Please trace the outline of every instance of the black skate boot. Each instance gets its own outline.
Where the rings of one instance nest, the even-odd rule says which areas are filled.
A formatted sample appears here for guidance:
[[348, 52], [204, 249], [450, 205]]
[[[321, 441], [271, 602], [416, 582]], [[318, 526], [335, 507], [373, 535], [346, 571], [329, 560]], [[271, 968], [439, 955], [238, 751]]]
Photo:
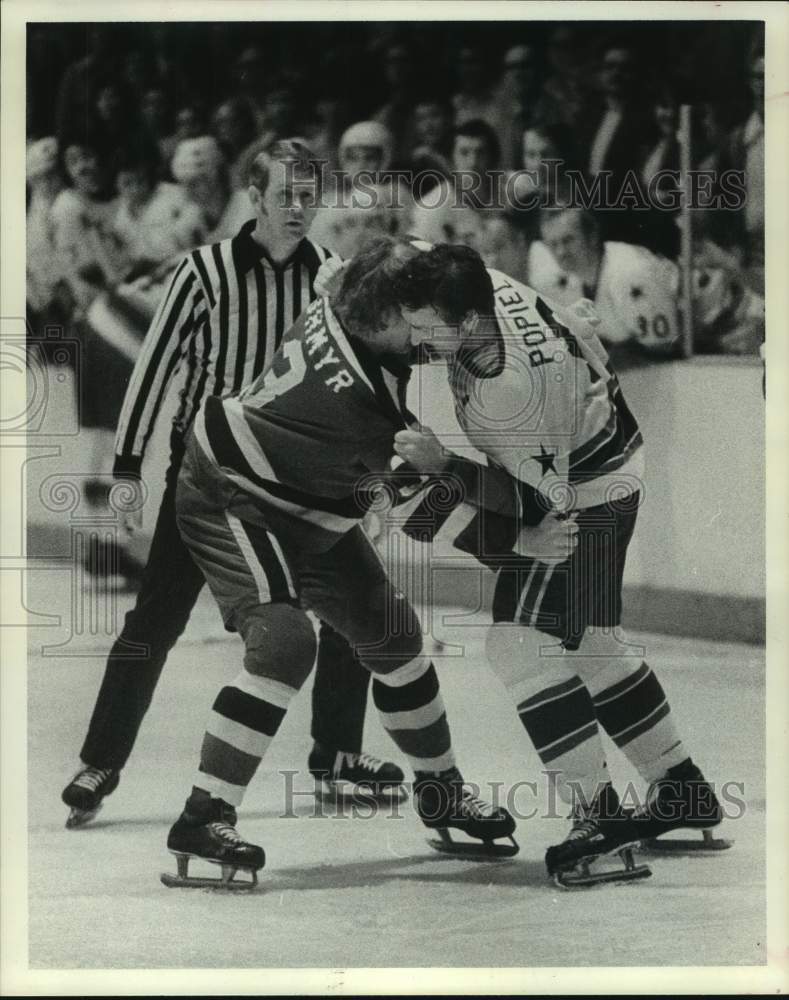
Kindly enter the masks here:
[[95, 818], [102, 806], [103, 800], [117, 788], [120, 778], [120, 770], [109, 768], [105, 769], [84, 765], [62, 792], [62, 801], [71, 809], [65, 825], [67, 829], [76, 829], [85, 825]]
[[[647, 865], [636, 866], [633, 860], [633, 849], [638, 846], [639, 839], [632, 816], [622, 809], [613, 786], [606, 784], [589, 807], [578, 805], [574, 808], [572, 829], [564, 841], [547, 849], [545, 859], [547, 870], [557, 884], [564, 888], [581, 888], [606, 883], [628, 882], [649, 877], [652, 873]], [[611, 855], [618, 855], [624, 867], [610, 867]]]
[[[639, 836], [647, 850], [664, 853], [704, 853], [729, 849], [733, 843], [729, 840], [715, 837], [712, 830], [721, 823], [723, 816], [721, 807], [713, 788], [690, 758], [669, 769], [665, 777], [652, 783], [647, 793], [645, 805], [632, 814], [639, 830]], [[664, 834], [677, 829], [699, 830], [703, 837], [664, 838]]]
[[[475, 860], [488, 860], [515, 856], [520, 848], [514, 839], [515, 821], [505, 809], [493, 806], [475, 795], [463, 782], [463, 778], [457, 768], [452, 768], [438, 775], [417, 773], [413, 789], [415, 807], [421, 820], [428, 828], [437, 830], [440, 839], [429, 839], [428, 844], [439, 852], [458, 855]], [[458, 841], [451, 839], [450, 828], [461, 831], [473, 841]], [[499, 843], [499, 838], [507, 838], [511, 843]]]
[[[223, 800], [211, 797], [208, 792], [194, 788], [183, 812], [169, 832], [166, 846], [177, 858], [177, 876], [163, 872], [160, 880], [169, 887], [217, 888], [231, 890], [248, 890], [257, 886], [257, 871], [265, 865], [265, 854], [262, 848], [243, 840], [235, 828], [237, 818], [235, 809]], [[193, 857], [221, 866], [221, 877], [192, 877], [188, 875], [188, 864]], [[235, 879], [236, 871], [245, 871], [252, 877], [248, 880]]]
[[315, 794], [320, 799], [333, 802], [357, 799], [380, 802], [402, 801], [407, 795], [404, 785], [404, 772], [396, 765], [365, 753], [356, 753], [329, 749], [316, 742], [308, 758], [308, 768], [315, 782]]

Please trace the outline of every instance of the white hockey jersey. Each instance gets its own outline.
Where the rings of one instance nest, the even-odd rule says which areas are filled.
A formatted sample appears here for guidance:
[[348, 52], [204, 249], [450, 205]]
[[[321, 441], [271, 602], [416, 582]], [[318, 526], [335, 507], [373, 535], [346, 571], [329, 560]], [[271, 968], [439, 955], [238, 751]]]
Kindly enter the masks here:
[[[620, 242], [605, 242], [594, 299], [595, 308], [601, 320], [601, 335], [610, 343], [636, 342], [653, 353], [670, 353], [680, 335], [680, 324], [678, 308], [679, 272], [675, 264], [654, 254], [642, 247]], [[535, 256], [530, 271], [530, 283], [543, 294], [561, 305], [570, 305], [586, 294], [579, 276], [560, 271], [549, 253]]]
[[489, 270], [494, 286], [498, 340], [468, 341], [447, 367], [458, 419], [471, 444], [536, 494], [544, 509], [567, 510], [591, 507], [632, 494], [641, 487], [643, 472], [643, 442], [636, 420], [630, 412], [590, 315], [589, 303], [580, 303], [566, 310], [499, 271]]

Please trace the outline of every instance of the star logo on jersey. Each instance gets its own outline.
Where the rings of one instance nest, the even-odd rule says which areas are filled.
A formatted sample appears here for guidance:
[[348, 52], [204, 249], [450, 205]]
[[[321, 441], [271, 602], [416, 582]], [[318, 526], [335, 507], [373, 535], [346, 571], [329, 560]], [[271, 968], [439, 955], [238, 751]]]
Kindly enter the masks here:
[[643, 289], [639, 286], [633, 286], [631, 289], [631, 296], [634, 300], [643, 297]]
[[550, 471], [558, 475], [554, 462], [556, 454], [547, 451], [541, 442], [540, 447], [541, 451], [539, 455], [529, 456], [540, 464], [543, 475]]

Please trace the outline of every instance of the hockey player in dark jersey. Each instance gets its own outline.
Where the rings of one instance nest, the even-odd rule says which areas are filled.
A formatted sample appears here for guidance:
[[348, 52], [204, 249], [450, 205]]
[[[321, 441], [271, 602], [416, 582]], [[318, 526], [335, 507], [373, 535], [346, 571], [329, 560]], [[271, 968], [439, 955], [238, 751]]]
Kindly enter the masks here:
[[[168, 847], [178, 858], [178, 876], [162, 875], [165, 885], [212, 885], [218, 881], [189, 877], [186, 866], [192, 856], [223, 865], [221, 884], [231, 888], [253, 884], [264, 861], [263, 849], [242, 839], [235, 829], [236, 809], [292, 699], [309, 673], [315, 654], [314, 632], [304, 609], [309, 609], [352, 642], [359, 660], [373, 673], [373, 696], [384, 726], [415, 769], [414, 800], [419, 817], [446, 842], [449, 828], [463, 831], [486, 856], [514, 853], [518, 845], [497, 843], [515, 831], [511, 815], [470, 793], [456, 765], [436, 671], [424, 652], [419, 623], [407, 600], [390, 584], [360, 523], [389, 472], [396, 433], [409, 425], [405, 396], [410, 328], [392, 320], [390, 267], [418, 253], [412, 246], [385, 240], [360, 255], [349, 267], [335, 301], [314, 301], [285, 336], [272, 367], [235, 398], [209, 398], [196, 418], [179, 480], [176, 501], [178, 526], [194, 560], [203, 571], [229, 630], [240, 632], [245, 644], [244, 667], [234, 681], [221, 689], [210, 714], [191, 795], [168, 837]], [[512, 517], [519, 501], [509, 476], [501, 476], [498, 500], [492, 490], [485, 502]], [[252, 881], [235, 881], [236, 869], [252, 872]]]
[[[465, 531], [486, 563], [499, 561], [491, 627], [487, 642], [488, 659], [515, 700], [522, 723], [572, 811], [573, 826], [565, 841], [548, 849], [545, 864], [558, 883], [570, 887], [644, 877], [650, 869], [633, 864], [630, 846], [680, 827], [702, 829], [705, 839], [680, 845], [720, 849], [729, 843], [710, 834], [723, 816], [714, 792], [690, 757], [676, 726], [662, 685], [621, 630], [621, 588], [627, 549], [634, 529], [643, 481], [643, 441], [594, 327], [595, 317], [587, 302], [574, 311], [555, 311], [538, 294], [501, 273], [485, 269], [477, 254], [464, 247], [437, 246], [422, 254], [395, 279], [403, 317], [415, 327], [414, 341], [425, 340], [446, 357], [458, 420], [471, 443], [518, 482], [524, 513], [516, 558], [490, 548], [498, 544], [476, 515], [478, 531]], [[600, 729], [605, 730], [649, 785], [645, 805], [634, 813], [622, 807], [608, 775]], [[433, 435], [411, 428], [395, 436], [398, 455], [424, 474], [440, 472], [448, 459]], [[567, 560], [546, 557], [544, 545], [562, 523], [572, 540]], [[625, 869], [611, 869], [599, 860], [612, 853], [622, 854]], [[483, 313], [471, 304], [486, 285], [489, 308]]]

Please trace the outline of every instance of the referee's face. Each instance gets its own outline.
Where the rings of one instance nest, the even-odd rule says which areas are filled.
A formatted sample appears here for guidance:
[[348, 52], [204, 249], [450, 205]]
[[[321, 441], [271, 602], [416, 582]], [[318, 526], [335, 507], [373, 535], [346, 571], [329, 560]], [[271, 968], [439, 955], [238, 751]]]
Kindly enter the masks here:
[[316, 211], [315, 184], [312, 176], [295, 173], [291, 164], [274, 161], [270, 165], [269, 180], [265, 193], [261, 195], [256, 188], [250, 189], [258, 195], [252, 197], [260, 225], [264, 231], [277, 240], [291, 239], [296, 243], [305, 236], [314, 218]]

